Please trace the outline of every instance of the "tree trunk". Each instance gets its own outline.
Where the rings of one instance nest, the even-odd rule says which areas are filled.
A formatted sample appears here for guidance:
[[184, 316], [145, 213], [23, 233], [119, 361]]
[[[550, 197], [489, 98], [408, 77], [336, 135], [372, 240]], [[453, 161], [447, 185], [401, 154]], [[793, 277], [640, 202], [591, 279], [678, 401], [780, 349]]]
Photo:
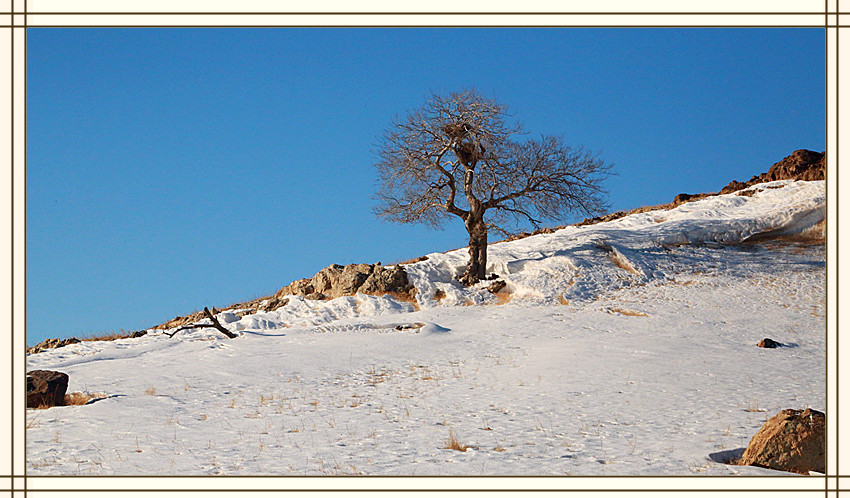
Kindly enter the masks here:
[[465, 273], [461, 276], [460, 281], [467, 286], [473, 285], [486, 278], [487, 257], [487, 229], [486, 225], [482, 219], [473, 219], [470, 216], [466, 221], [466, 227], [470, 237], [468, 250], [470, 257]]

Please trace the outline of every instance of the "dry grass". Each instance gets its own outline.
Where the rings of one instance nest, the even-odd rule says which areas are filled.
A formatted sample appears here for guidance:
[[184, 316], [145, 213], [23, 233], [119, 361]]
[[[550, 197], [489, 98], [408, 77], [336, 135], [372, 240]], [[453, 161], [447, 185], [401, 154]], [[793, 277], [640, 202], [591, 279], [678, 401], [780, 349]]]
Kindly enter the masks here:
[[825, 245], [826, 241], [825, 220], [822, 221], [801, 232], [792, 234], [783, 234], [777, 235], [773, 230], [767, 230], [761, 233], [755, 234], [743, 241], [743, 245], [752, 245], [756, 244], [764, 246], [768, 248], [787, 248], [789, 244], [794, 244], [800, 246], [798, 253], [802, 251], [803, 246]]
[[416, 298], [415, 295], [408, 292], [400, 292], [395, 291], [384, 294], [394, 298], [397, 300], [411, 304], [414, 308], [415, 311], [420, 311], [420, 307]]
[[423, 261], [427, 261], [429, 258], [426, 256], [422, 256], [418, 257], [403, 261], [395, 263], [388, 265], [389, 266], [407, 265], [417, 263]]
[[757, 400], [753, 400], [753, 401], [748, 402], [744, 410], [745, 411], [751, 413], [758, 413], [767, 412], [767, 410], [760, 407], [758, 402]]
[[434, 299], [438, 302], [442, 302], [441, 301], [446, 298], [446, 294], [443, 290], [437, 289], [434, 295]]
[[133, 332], [129, 332], [122, 329], [120, 332], [99, 333], [94, 333], [79, 337], [80, 341], [86, 342], [95, 341], [112, 341], [120, 339], [130, 338]]
[[449, 449], [464, 452], [473, 447], [460, 443], [456, 438], [454, 434], [452, 429], [450, 427], [449, 432], [449, 440], [444, 444], [444, 449]]
[[498, 305], [502, 305], [506, 304], [510, 302], [512, 298], [512, 293], [508, 292], [499, 292], [495, 294], [496, 298], [496, 304]]
[[569, 301], [567, 300], [563, 294], [559, 295], [558, 299], [561, 305], [569, 305]]
[[610, 260], [618, 267], [625, 270], [637, 275], [641, 274], [634, 268], [634, 267], [623, 255], [616, 251], [612, 251], [609, 255]]
[[150, 396], [155, 396], [157, 395], [157, 391], [156, 390], [154, 387], [148, 387], [144, 392], [145, 395]]
[[74, 393], [67, 393], [64, 398], [64, 405], [84, 405], [88, 403], [93, 400], [103, 399], [107, 397], [104, 393], [72, 392]]
[[631, 310], [619, 308], [607, 308], [608, 313], [617, 313], [629, 316], [649, 317], [650, 315], [640, 311]]

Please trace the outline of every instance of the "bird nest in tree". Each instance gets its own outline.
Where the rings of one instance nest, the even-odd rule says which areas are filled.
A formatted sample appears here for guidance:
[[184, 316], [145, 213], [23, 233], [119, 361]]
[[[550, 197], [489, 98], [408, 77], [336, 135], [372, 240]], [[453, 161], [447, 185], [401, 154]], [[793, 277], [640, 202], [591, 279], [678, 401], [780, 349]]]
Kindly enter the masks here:
[[482, 158], [482, 152], [476, 144], [468, 142], [458, 144], [455, 151], [461, 161], [465, 164], [473, 164]]
[[449, 138], [456, 139], [461, 139], [467, 136], [472, 126], [467, 123], [463, 122], [456, 122], [454, 123], [449, 123], [443, 126], [443, 131]]

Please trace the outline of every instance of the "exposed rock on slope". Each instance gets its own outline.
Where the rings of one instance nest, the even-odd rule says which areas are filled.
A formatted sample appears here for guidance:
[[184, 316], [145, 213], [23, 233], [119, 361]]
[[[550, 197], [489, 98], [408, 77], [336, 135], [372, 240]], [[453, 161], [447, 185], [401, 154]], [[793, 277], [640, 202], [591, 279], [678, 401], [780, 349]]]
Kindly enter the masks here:
[[65, 339], [53, 338], [46, 339], [34, 346], [26, 349], [28, 354], [35, 354], [47, 350], [66, 346], [67, 345], [81, 342], [80, 340], [74, 337]]
[[[262, 311], [275, 311], [289, 303], [288, 295], [302, 296], [309, 299], [322, 300], [353, 295], [360, 293], [379, 296], [389, 294], [401, 300], [415, 302], [414, 296], [415, 290], [402, 266], [385, 267], [378, 264], [357, 264], [341, 265], [335, 264], [323, 269], [311, 278], [299, 279], [282, 288], [272, 296], [256, 299], [249, 302], [238, 303], [219, 310], [213, 309], [213, 313], [228, 312], [239, 317]], [[156, 326], [155, 329], [170, 329], [199, 322], [205, 318], [203, 312], [195, 312], [185, 316], [179, 316], [165, 323]]]
[[765, 173], [753, 177], [747, 182], [733, 181], [721, 190], [720, 194], [731, 193], [757, 184], [781, 180], [792, 180], [815, 181], [825, 179], [825, 152], [820, 153], [805, 149], [800, 149], [775, 164]]
[[737, 463], [741, 465], [752, 465], [804, 474], [812, 471], [825, 473], [825, 414], [808, 408], [804, 410], [787, 409], [768, 420], [753, 438], [742, 457]]
[[410, 296], [413, 288], [409, 282], [405, 271], [401, 266], [385, 267], [379, 264], [352, 264], [344, 266], [335, 264], [325, 268], [309, 279], [299, 279], [284, 287], [275, 294], [273, 298], [280, 299], [287, 295], [296, 295], [314, 299], [330, 299], [360, 293], [374, 295], [394, 294], [401, 297]]
[[[235, 304], [212, 312], [229, 311], [240, 317], [260, 311], [274, 311], [288, 304], [287, 295], [295, 295], [317, 300], [328, 299], [360, 293], [375, 295], [391, 294], [400, 299], [413, 301], [414, 288], [409, 281], [403, 265], [428, 260], [427, 255], [390, 268], [377, 264], [331, 265], [310, 278], [296, 280], [281, 289], [273, 295]], [[822, 180], [825, 176], [825, 154], [804, 149], [800, 149], [772, 166], [767, 172], [754, 177], [748, 182], [733, 181], [719, 193], [724, 194], [742, 190], [759, 183], [785, 179], [806, 180]], [[584, 220], [576, 225], [588, 225], [615, 220], [631, 214], [674, 208], [682, 204], [717, 195], [713, 193], [691, 194], [678, 194], [669, 204], [641, 207], [627, 212], [623, 211]], [[202, 312], [198, 311], [184, 316], [180, 316], [152, 328], [157, 329], [168, 329], [199, 322], [204, 319]], [[512, 236], [500, 242], [507, 242], [525, 238], [532, 235], [553, 233], [565, 226], [545, 228]]]
[[[681, 193], [675, 196], [672, 202], [665, 204], [638, 208], [628, 211], [622, 211], [584, 220], [576, 225], [582, 226], [615, 220], [633, 214], [651, 211], [672, 209], [684, 203], [698, 200], [708, 197], [736, 192], [757, 184], [781, 180], [794, 180], [813, 181], [825, 179], [825, 152], [820, 153], [805, 149], [800, 149], [771, 166], [768, 172], [753, 176], [748, 182], [732, 181], [717, 193], [707, 193], [693, 194]], [[538, 231], [528, 235], [534, 235], [549, 232]], [[524, 236], [520, 236], [508, 240], [515, 240]]]

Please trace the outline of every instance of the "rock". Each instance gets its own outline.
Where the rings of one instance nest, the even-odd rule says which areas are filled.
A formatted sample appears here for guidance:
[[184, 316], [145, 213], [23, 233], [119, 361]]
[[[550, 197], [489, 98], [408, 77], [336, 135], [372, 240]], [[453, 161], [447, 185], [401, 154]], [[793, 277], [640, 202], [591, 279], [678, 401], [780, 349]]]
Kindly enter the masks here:
[[352, 264], [344, 266], [336, 264], [324, 268], [311, 278], [297, 280], [279, 290], [275, 295], [274, 299], [286, 299], [282, 296], [291, 295], [303, 296], [308, 299], [329, 299], [361, 293], [373, 295], [382, 295], [390, 293], [409, 294], [413, 287], [408, 280], [407, 274], [401, 266], [387, 268], [379, 264]]
[[358, 291], [365, 294], [376, 295], [382, 295], [388, 293], [409, 293], [412, 287], [408, 280], [407, 274], [403, 268], [398, 266], [388, 268], [377, 265]]
[[338, 278], [338, 279], [332, 287], [326, 290], [329, 292], [321, 291], [332, 296], [332, 298], [337, 297], [356, 294], [358, 290], [370, 276], [373, 270], [381, 265], [355, 264], [344, 266]]
[[825, 414], [808, 408], [804, 410], [785, 409], [767, 421], [752, 439], [740, 460], [736, 463], [740, 465], [751, 465], [802, 474], [806, 474], [810, 471], [825, 473]]
[[782, 346], [782, 344], [775, 341], [769, 338], [764, 338], [764, 339], [760, 341], [757, 345], [758, 347], [763, 348], [777, 348]]
[[688, 201], [694, 197], [694, 195], [685, 193], [681, 193], [677, 195], [676, 195], [673, 200], [673, 204], [678, 205], [679, 205]]
[[139, 331], [136, 331], [129, 335], [131, 336], [128, 337], [132, 338], [136, 338], [141, 337], [147, 335], [147, 330], [143, 330]]
[[745, 182], [741, 182], [733, 180], [718, 193], [722, 195], [742, 190], [748, 187], [750, 185]]
[[259, 311], [263, 311], [267, 312], [270, 311], [274, 311], [281, 307], [282, 307], [289, 303], [289, 298], [282, 298], [272, 297], [263, 304], [258, 307]]
[[68, 375], [62, 372], [43, 370], [35, 370], [27, 373], [27, 408], [32, 408], [58, 406], [64, 405], [64, 399], [68, 384]]
[[412, 330], [416, 330], [420, 329], [426, 325], [425, 323], [415, 322], [416, 323], [404, 324], [395, 325], [394, 329], [398, 331]]
[[487, 290], [493, 294], [497, 294], [498, 293], [506, 286], [506, 282], [503, 280], [498, 280], [490, 284], [487, 288]]
[[306, 296], [315, 292], [312, 285], [311, 279], [299, 279], [280, 289], [273, 297], [281, 300], [283, 296], [294, 295]]
[[38, 353], [46, 350], [62, 347], [71, 344], [75, 344], [81, 342], [80, 340], [74, 337], [64, 339], [52, 338], [46, 339], [40, 343], [30, 348], [27, 348], [27, 354], [33, 354]]

